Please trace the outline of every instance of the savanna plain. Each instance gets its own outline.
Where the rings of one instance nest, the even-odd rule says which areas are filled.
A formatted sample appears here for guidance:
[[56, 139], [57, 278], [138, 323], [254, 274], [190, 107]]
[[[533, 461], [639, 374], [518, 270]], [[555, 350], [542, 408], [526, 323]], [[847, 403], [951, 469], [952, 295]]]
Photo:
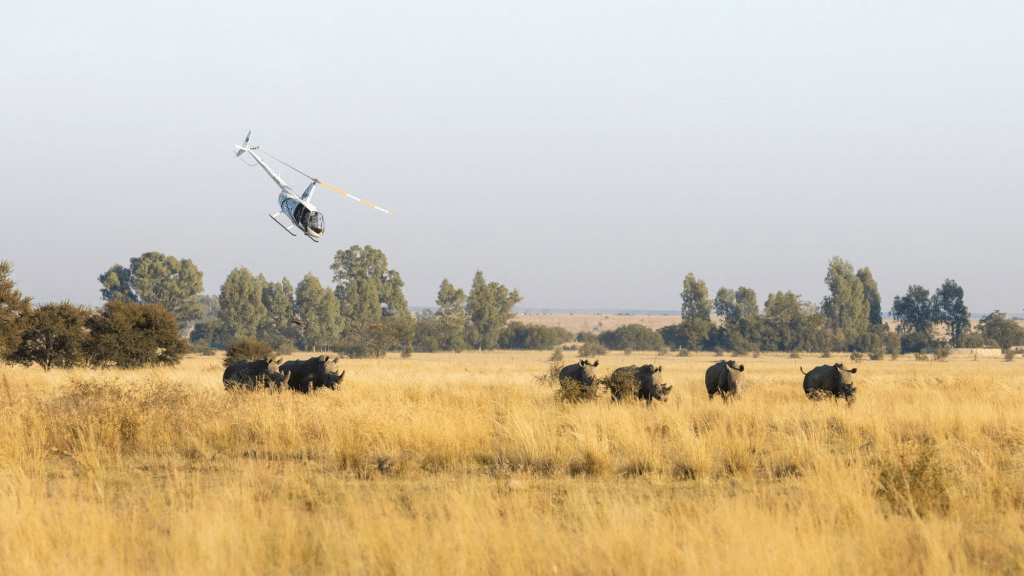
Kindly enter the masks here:
[[[599, 358], [601, 376], [620, 365], [658, 363], [674, 388], [667, 403], [610, 402], [606, 391], [595, 402], [561, 403], [549, 375], [551, 352], [468, 352], [346, 361], [344, 385], [312, 394], [223, 391], [221, 356], [191, 356], [175, 368], [127, 371], [80, 369], [65, 371], [0, 365], [0, 573], [5, 574], [805, 574], [1024, 574], [1024, 362], [969, 356], [938, 362], [903, 358], [853, 363], [847, 358], [765, 356], [737, 358], [746, 366], [747, 387], [738, 401], [707, 400], [703, 371], [719, 358], [705, 352], [684, 357], [616, 353]], [[800, 369], [840, 361], [857, 366], [857, 404], [809, 401], [802, 392]]]

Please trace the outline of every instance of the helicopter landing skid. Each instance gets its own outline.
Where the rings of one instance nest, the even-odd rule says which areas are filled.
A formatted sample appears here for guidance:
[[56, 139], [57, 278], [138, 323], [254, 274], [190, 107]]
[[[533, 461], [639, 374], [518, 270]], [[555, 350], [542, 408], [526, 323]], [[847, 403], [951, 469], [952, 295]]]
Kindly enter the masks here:
[[298, 236], [293, 232], [291, 230], [292, 226], [284, 226], [281, 222], [277, 220], [276, 215], [271, 215], [267, 214], [272, 218], [272, 220], [280, 226], [287, 232], [293, 236]]

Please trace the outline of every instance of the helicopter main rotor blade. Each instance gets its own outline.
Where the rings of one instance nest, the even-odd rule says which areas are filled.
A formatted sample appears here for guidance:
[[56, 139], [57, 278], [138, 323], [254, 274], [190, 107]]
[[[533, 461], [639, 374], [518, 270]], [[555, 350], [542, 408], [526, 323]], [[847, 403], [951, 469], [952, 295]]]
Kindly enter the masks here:
[[316, 181], [321, 185], [360, 202], [366, 205], [381, 211], [389, 215], [393, 215], [393, 212], [390, 211], [366, 201], [358, 198], [352, 195], [332, 186], [320, 181]]

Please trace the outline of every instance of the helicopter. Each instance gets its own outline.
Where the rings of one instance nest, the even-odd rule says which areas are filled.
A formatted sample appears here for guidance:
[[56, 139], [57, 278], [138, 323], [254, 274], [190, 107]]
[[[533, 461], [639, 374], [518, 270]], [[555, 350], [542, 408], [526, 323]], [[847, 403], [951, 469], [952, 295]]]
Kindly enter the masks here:
[[[236, 158], [240, 158], [247, 151], [281, 189], [278, 199], [280, 211], [269, 216], [292, 236], [298, 236], [292, 229], [297, 228], [313, 241], [318, 243], [325, 231], [325, 224], [323, 216], [310, 201], [318, 184], [390, 215], [392, 212], [361, 199], [309, 176], [279, 159], [274, 157], [265, 151], [260, 151], [266, 156], [274, 159], [310, 179], [311, 181], [301, 196], [296, 195], [291, 188], [255, 152], [261, 148], [248, 145], [252, 134], [250, 130], [241, 146], [237, 145]], [[286, 225], [278, 218], [284, 214], [292, 223]]]

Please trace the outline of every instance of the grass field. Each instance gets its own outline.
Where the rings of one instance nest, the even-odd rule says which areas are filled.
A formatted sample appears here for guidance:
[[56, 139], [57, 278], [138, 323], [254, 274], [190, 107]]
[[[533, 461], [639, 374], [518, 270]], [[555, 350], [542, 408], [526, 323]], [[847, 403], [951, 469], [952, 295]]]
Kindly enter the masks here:
[[857, 404], [807, 401], [802, 392], [799, 368], [848, 359], [765, 355], [738, 359], [747, 366], [747, 390], [738, 402], [707, 401], [702, 375], [715, 356], [602, 356], [599, 371], [603, 376], [619, 365], [657, 362], [676, 389], [664, 404], [559, 403], [546, 376], [550, 351], [415, 355], [408, 359], [348, 360], [343, 388], [314, 394], [227, 393], [222, 389], [220, 357], [191, 357], [174, 369], [49, 371], [0, 365], [0, 574], [751, 574], [1024, 574], [1024, 363], [982, 358], [925, 363], [908, 358], [859, 363]]

